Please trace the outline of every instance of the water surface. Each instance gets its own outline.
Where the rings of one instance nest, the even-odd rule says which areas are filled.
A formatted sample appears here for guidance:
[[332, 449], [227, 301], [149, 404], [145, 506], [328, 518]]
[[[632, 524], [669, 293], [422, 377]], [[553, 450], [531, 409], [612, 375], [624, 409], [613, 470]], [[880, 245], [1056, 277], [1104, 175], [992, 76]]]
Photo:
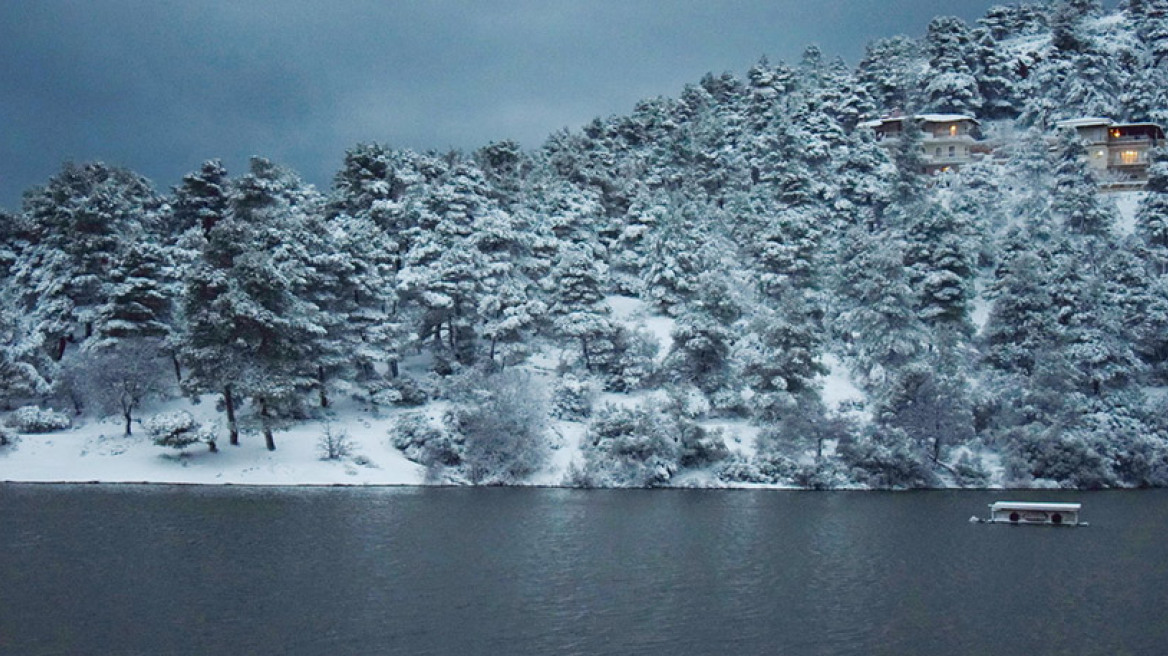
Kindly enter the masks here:
[[[501, 489], [273, 489], [180, 487], [0, 485], [0, 654], [856, 654], [1164, 654], [1168, 646], [1168, 492], [1050, 493], [814, 493], [749, 491], [594, 491]], [[970, 525], [966, 519], [1002, 497], [1082, 501], [1088, 529]]]

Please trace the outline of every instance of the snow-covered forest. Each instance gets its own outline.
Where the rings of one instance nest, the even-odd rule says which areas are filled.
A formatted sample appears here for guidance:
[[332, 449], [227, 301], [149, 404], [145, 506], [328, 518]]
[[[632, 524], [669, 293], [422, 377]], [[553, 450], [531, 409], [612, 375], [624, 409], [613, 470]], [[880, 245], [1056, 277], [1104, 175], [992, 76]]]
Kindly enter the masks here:
[[[1083, 488], [1168, 485], [1168, 154], [1158, 154], [1140, 191], [1102, 191], [1075, 132], [1057, 130], [1057, 121], [1088, 116], [1168, 124], [1168, 0], [1127, 0], [1109, 15], [1093, 0], [996, 7], [975, 24], [937, 17], [921, 39], [894, 37], [874, 42], [854, 69], [811, 46], [799, 62], [758, 61], [743, 74], [710, 74], [670, 98], [645, 99], [630, 112], [557, 133], [532, 152], [504, 140], [470, 153], [417, 153], [369, 143], [349, 149], [330, 189], [318, 190], [281, 165], [257, 157], [244, 172], [207, 161], [166, 191], [126, 169], [99, 163], [67, 164], [43, 186], [27, 190], [20, 210], [0, 215], [0, 401], [12, 410], [0, 435], [0, 458], [40, 432], [114, 415], [127, 433], [212, 460], [241, 440], [262, 440], [273, 450], [289, 428], [352, 412], [393, 418], [380, 439], [427, 468], [433, 482], [523, 485], [561, 463], [553, 482], [577, 486], [774, 485], [812, 488], [1057, 485]], [[890, 148], [861, 122], [897, 111], [976, 115], [987, 152], [960, 170], [924, 175], [919, 134], [910, 129]], [[215, 422], [157, 409], [179, 397], [216, 407]], [[323, 457], [350, 458], [340, 433], [326, 437]]]

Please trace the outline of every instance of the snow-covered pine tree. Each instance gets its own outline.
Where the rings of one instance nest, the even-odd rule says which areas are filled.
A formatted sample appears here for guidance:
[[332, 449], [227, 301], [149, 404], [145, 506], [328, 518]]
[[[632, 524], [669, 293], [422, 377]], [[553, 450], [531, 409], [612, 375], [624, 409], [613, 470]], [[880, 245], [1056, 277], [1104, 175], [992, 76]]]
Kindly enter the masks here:
[[911, 99], [920, 87], [920, 48], [916, 41], [904, 36], [897, 36], [872, 42], [867, 45], [865, 55], [860, 62], [857, 72], [857, 80], [866, 93], [875, 103], [878, 116], [896, 110], [909, 111]]
[[838, 255], [836, 289], [838, 309], [837, 329], [854, 360], [853, 367], [861, 382], [873, 390], [885, 382], [889, 373], [919, 358], [926, 350], [929, 335], [914, 309], [915, 296], [908, 283], [904, 262], [905, 243], [892, 232], [870, 234], [866, 228], [859, 227], [848, 230]]
[[932, 112], [978, 115], [985, 101], [974, 73], [975, 69], [973, 58], [974, 50], [973, 37], [967, 25], [960, 19], [953, 17], [938, 17], [930, 23], [923, 47], [929, 60], [929, 68], [925, 76], [927, 83], [921, 93], [919, 106]]
[[145, 179], [127, 170], [96, 163], [77, 165], [69, 163], [43, 187], [32, 189], [24, 195], [23, 222], [29, 233], [29, 243], [13, 264], [13, 282], [22, 297], [21, 307], [32, 316], [32, 329], [54, 361], [63, 358], [68, 343], [82, 343], [92, 337], [97, 310], [109, 299], [111, 265], [118, 261], [127, 246], [136, 242], [153, 240], [161, 202]]
[[1066, 230], [1072, 234], [1089, 237], [1104, 238], [1110, 235], [1113, 218], [1114, 207], [1108, 208], [1101, 200], [1098, 191], [1098, 185], [1087, 161], [1087, 153], [1081, 139], [1075, 131], [1069, 129], [1062, 131], [1059, 136], [1052, 204], [1051, 208], [1057, 218], [1061, 219]]
[[951, 344], [965, 340], [973, 334], [973, 328], [969, 316], [971, 302], [973, 298], [977, 248], [972, 227], [964, 220], [965, 216], [952, 211], [935, 202], [929, 202], [915, 206], [920, 212], [912, 218], [906, 235], [905, 264], [909, 284], [918, 298], [916, 308], [922, 322], [934, 331], [942, 343]]
[[318, 361], [321, 338], [326, 334], [318, 308], [306, 299], [306, 286], [314, 282], [305, 247], [308, 215], [321, 211], [319, 198], [288, 170], [257, 157], [251, 161], [250, 172], [232, 186], [230, 212], [213, 226], [200, 258], [188, 273], [184, 303], [187, 328], [182, 340], [181, 355], [190, 372], [183, 385], [190, 394], [221, 392], [227, 413], [232, 444], [238, 444], [237, 400], [250, 399], [256, 410], [267, 448], [275, 449], [273, 432], [280, 415], [298, 402], [298, 394], [317, 385], [314, 364]]
[[1159, 150], [1153, 157], [1144, 194], [1138, 207], [1135, 218], [1135, 230], [1148, 254], [1147, 260], [1154, 273], [1158, 276], [1168, 275], [1168, 153]]
[[209, 237], [212, 229], [228, 210], [230, 188], [227, 173], [219, 160], [207, 160], [199, 169], [184, 176], [182, 184], [174, 189], [172, 206], [172, 227], [176, 234], [196, 227], [205, 239]]
[[[417, 333], [421, 341], [429, 340], [440, 353], [447, 353], [450, 360], [469, 365], [475, 358], [479, 303], [482, 299], [488, 268], [487, 259], [475, 243], [476, 221], [487, 220], [485, 215], [500, 211], [488, 197], [488, 190], [481, 172], [472, 164], [458, 161], [429, 191], [416, 208], [418, 227], [397, 278], [398, 290], [404, 299], [423, 308]], [[441, 357], [439, 362], [449, 361]]]
[[609, 319], [610, 311], [605, 302], [604, 290], [606, 283], [607, 268], [602, 263], [595, 260], [591, 251], [583, 247], [564, 248], [553, 271], [554, 289], [549, 310], [556, 332], [562, 336], [579, 342], [585, 368], [591, 370], [594, 365], [594, 353], [597, 344], [613, 331], [613, 327]]
[[122, 340], [151, 340], [159, 342], [170, 338], [174, 327], [173, 305], [175, 288], [174, 273], [167, 250], [154, 242], [144, 241], [129, 245], [111, 265], [108, 275], [106, 299], [94, 312], [94, 338], [88, 346], [99, 349], [113, 346]]

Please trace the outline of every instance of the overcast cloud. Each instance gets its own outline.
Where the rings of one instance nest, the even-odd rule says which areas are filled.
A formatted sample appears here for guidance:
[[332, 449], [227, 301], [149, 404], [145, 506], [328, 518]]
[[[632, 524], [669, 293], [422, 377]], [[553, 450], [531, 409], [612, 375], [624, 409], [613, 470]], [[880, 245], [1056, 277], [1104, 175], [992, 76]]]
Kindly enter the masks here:
[[972, 22], [1000, 0], [623, 0], [278, 0], [0, 0], [0, 208], [17, 209], [21, 190], [46, 181], [64, 161], [102, 160], [130, 167], [166, 189], [206, 158], [219, 157], [236, 173], [251, 155], [263, 155], [294, 167], [310, 181], [326, 188], [347, 147], [364, 140], [423, 150], [469, 149], [508, 138], [534, 148], [554, 129], [579, 126], [596, 116], [629, 112], [638, 99], [674, 94], [709, 71], [742, 73], [761, 55], [793, 62], [810, 42], [854, 65], [868, 40], [901, 33], [919, 37], [933, 15], [954, 14]]

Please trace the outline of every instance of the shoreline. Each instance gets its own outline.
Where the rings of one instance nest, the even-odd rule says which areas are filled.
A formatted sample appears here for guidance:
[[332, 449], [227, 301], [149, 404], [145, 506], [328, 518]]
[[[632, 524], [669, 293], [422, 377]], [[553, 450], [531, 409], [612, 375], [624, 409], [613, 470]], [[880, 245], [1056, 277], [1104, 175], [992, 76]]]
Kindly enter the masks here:
[[0, 486], [48, 487], [53, 486], [110, 486], [209, 488], [283, 489], [405, 489], [509, 489], [596, 491], [696, 491], [719, 492], [762, 491], [768, 492], [835, 493], [845, 492], [858, 493], [968, 492], [1031, 492], [1072, 493], [1138, 490], [1142, 488], [1112, 488], [1096, 490], [1032, 487], [940, 487], [918, 488], [850, 488], [818, 489], [782, 486], [755, 485], [698, 487], [692, 486], [622, 487], [578, 487], [542, 484], [522, 485], [464, 485], [449, 483], [420, 484], [415, 483], [268, 483], [232, 482], [213, 483], [197, 482], [173, 482], [152, 480], [128, 481], [88, 480], [0, 480]]

